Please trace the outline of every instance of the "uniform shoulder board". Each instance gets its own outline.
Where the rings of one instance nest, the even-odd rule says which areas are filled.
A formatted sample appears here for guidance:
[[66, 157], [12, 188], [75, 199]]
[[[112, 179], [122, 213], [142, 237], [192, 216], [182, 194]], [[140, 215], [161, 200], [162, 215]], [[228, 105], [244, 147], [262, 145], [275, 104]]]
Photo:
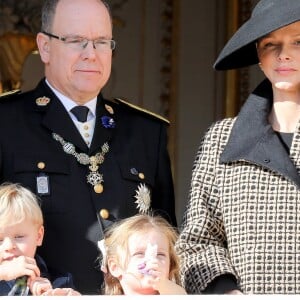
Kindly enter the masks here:
[[117, 98], [113, 99], [119, 103], [123, 104], [134, 109], [145, 113], [163, 121], [169, 124], [170, 124], [170, 121], [167, 119], [157, 114], [140, 107], [124, 100], [119, 98]]
[[0, 94], [0, 100], [6, 97], [17, 94], [21, 92], [22, 91], [18, 89], [14, 89], [16, 90], [13, 90], [6, 92]]

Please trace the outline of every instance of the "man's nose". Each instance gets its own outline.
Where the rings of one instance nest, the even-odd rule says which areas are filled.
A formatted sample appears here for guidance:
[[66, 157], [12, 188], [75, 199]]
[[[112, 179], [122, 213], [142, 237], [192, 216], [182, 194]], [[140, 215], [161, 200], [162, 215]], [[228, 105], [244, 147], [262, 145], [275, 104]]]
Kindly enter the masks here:
[[[82, 54], [84, 57], [85, 58], [90, 58], [88, 59], [93, 58], [91, 59], [95, 58], [96, 54], [96, 47], [94, 41], [89, 40], [88, 42], [87, 40], [87, 42], [83, 48], [82, 53]], [[91, 47], [90, 45], [91, 43]]]

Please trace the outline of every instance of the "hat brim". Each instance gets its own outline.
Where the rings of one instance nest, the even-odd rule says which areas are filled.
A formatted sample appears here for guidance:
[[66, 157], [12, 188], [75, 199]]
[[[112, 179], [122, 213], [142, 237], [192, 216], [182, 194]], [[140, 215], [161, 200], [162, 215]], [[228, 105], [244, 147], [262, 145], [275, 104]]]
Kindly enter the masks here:
[[294, 6], [286, 3], [282, 0], [282, 7], [277, 7], [276, 14], [272, 16], [272, 11], [269, 15], [262, 14], [252, 17], [245, 23], [241, 26], [227, 43], [219, 55], [214, 65], [215, 70], [226, 70], [239, 68], [248, 66], [259, 63], [258, 62], [257, 52], [255, 43], [260, 38], [280, 28], [300, 20], [300, 4], [298, 0], [294, 0]]

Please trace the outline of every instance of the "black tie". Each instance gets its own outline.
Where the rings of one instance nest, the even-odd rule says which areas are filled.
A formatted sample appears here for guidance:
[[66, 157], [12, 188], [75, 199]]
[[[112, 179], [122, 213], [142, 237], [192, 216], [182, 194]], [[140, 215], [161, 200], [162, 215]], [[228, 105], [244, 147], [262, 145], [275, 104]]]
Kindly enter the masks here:
[[87, 121], [87, 117], [89, 110], [89, 108], [85, 106], [76, 106], [72, 108], [71, 111], [76, 117], [79, 122], [85, 122]]

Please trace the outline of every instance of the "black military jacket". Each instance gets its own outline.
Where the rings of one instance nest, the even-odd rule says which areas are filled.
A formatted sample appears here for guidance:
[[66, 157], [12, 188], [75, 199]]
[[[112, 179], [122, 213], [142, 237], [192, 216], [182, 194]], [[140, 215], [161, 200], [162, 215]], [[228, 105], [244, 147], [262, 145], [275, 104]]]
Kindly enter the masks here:
[[[167, 151], [167, 127], [165, 122], [151, 115], [133, 108], [119, 101], [107, 101], [99, 95], [97, 101], [95, 130], [90, 148], [88, 148], [64, 107], [43, 79], [35, 89], [25, 93], [4, 97], [0, 102], [0, 182], [17, 182], [37, 193], [38, 189], [43, 191], [40, 198], [45, 221], [45, 234], [44, 241], [38, 252], [45, 260], [49, 268], [58, 269], [62, 272], [69, 272], [73, 275], [75, 287], [83, 294], [97, 294], [102, 283], [102, 275], [99, 269], [97, 243], [102, 237], [103, 230], [116, 220], [134, 215], [140, 212], [140, 207], [145, 208], [149, 206], [140, 184], [144, 184], [151, 195], [151, 207], [152, 211], [162, 214], [174, 225], [176, 224], [173, 185], [169, 157]], [[65, 152], [62, 145], [52, 137], [52, 133], [58, 133], [65, 141], [74, 145], [76, 153], [85, 153], [91, 156], [100, 151], [106, 141], [109, 145], [109, 150], [98, 170], [103, 176], [103, 193], [96, 193], [91, 184], [87, 182], [87, 176], [90, 172], [89, 167], [78, 162], [74, 155]], [[112, 117], [115, 123], [115, 128], [105, 128], [100, 118], [104, 116]], [[41, 183], [36, 182], [41, 178], [47, 178], [46, 190], [41, 189]]]

